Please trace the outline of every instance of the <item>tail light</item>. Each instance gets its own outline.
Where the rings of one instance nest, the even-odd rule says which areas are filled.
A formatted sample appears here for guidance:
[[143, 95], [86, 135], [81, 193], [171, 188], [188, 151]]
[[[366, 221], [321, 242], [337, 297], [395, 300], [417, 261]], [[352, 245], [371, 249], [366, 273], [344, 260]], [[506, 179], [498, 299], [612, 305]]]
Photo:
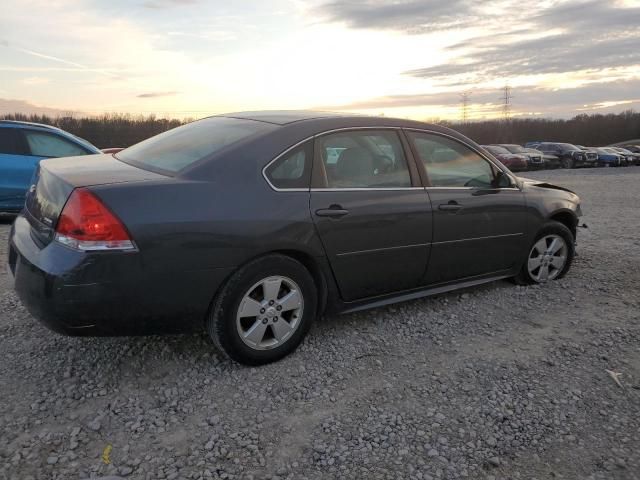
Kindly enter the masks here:
[[135, 246], [123, 223], [92, 193], [88, 189], [78, 188], [72, 192], [61, 213], [56, 228], [55, 240], [62, 244], [75, 249], [85, 251], [108, 250], [133, 250]]

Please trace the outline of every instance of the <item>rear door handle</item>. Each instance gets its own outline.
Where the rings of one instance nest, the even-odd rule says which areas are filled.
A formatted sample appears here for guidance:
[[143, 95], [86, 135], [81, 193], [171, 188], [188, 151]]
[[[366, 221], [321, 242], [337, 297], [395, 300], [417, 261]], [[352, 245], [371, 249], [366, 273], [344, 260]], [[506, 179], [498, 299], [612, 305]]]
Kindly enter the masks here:
[[350, 212], [338, 205], [332, 205], [328, 208], [315, 210], [316, 216], [327, 217], [342, 217], [348, 214]]
[[454, 201], [452, 201], [446, 204], [440, 204], [438, 208], [442, 211], [449, 211], [454, 212], [459, 210], [463, 208], [463, 206]]

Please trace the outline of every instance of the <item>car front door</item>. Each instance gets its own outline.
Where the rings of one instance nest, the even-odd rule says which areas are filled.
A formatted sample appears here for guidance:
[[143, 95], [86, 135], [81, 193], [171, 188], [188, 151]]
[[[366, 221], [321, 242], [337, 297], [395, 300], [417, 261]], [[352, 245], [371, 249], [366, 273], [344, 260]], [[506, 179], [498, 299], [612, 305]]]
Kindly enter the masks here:
[[24, 203], [27, 190], [35, 168], [42, 157], [31, 155], [28, 146], [21, 129], [10, 127], [0, 127], [0, 211], [16, 211], [21, 209]]
[[432, 233], [431, 223], [432, 219], [431, 205], [424, 189], [420, 184], [417, 169], [411, 158], [407, 157], [400, 132], [393, 129], [366, 129], [341, 131], [318, 136], [315, 141], [313, 177], [310, 204], [311, 214], [330, 262], [342, 299], [349, 301], [410, 289], [419, 285], [426, 269]]
[[513, 269], [522, 259], [525, 237], [525, 202], [523, 194], [510, 177], [476, 150], [451, 137], [435, 133], [418, 131], [406, 131], [428, 185], [427, 190], [433, 209], [433, 241], [428, 270], [423, 280], [424, 284], [438, 284], [487, 275], [500, 275]]

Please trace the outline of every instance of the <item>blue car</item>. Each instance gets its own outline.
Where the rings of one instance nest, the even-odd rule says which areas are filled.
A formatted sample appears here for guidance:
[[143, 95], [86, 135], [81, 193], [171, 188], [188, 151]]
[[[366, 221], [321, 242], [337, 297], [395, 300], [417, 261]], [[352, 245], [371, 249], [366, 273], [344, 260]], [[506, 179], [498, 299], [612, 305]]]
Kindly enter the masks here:
[[60, 129], [46, 125], [26, 122], [0, 120], [0, 212], [9, 213], [18, 213], [24, 205], [26, 193], [31, 184], [32, 177], [40, 160], [46, 158], [85, 155], [101, 153], [99, 149], [88, 142]]
[[604, 148], [593, 148], [598, 155], [598, 164], [601, 166], [615, 166], [617, 167], [622, 166], [623, 162], [622, 159], [622, 155], [609, 151]]

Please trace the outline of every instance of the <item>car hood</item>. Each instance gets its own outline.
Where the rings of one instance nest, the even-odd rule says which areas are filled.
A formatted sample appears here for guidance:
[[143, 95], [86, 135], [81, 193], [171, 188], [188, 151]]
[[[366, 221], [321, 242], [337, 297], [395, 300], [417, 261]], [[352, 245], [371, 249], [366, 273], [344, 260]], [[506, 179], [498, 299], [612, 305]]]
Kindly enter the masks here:
[[567, 188], [546, 182], [522, 177], [517, 177], [519, 181], [523, 183], [524, 186], [531, 187], [535, 187], [556, 190], [564, 191], [572, 194], [577, 195], [575, 192]]

